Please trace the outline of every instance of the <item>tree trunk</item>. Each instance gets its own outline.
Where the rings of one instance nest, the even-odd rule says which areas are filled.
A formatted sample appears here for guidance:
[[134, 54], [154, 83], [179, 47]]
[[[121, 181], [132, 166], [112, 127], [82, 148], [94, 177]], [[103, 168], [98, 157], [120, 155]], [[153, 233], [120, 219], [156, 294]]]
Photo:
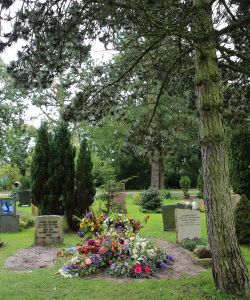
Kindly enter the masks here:
[[155, 151], [152, 158], [151, 163], [151, 187], [158, 188], [159, 190], [160, 186], [160, 156], [159, 151], [155, 150]]
[[196, 35], [195, 43], [196, 53], [195, 62], [196, 74], [197, 103], [199, 118], [199, 130], [201, 145], [204, 185], [204, 196], [206, 209], [208, 237], [212, 253], [212, 258], [213, 262], [212, 267], [215, 284], [217, 288], [227, 293], [244, 296], [249, 293], [249, 281], [247, 269], [242, 259], [239, 245], [236, 238], [232, 206], [230, 196], [229, 177], [225, 135], [223, 125], [221, 109], [222, 105], [220, 75], [217, 63], [215, 41], [212, 19], [212, 1], [206, 0], [194, 0], [194, 3], [197, 15], [195, 22], [194, 31]]
[[164, 169], [164, 163], [163, 158], [160, 158], [159, 163], [159, 173], [160, 181], [159, 183], [160, 189], [164, 189], [165, 186], [164, 185], [165, 180]]

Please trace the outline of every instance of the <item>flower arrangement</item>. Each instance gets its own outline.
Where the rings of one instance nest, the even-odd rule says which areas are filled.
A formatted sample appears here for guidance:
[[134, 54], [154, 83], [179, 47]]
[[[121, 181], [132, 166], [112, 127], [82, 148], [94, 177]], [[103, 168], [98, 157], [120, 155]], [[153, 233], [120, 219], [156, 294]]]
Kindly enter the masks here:
[[136, 233], [143, 227], [141, 223], [134, 219], [125, 217], [121, 214], [115, 214], [115, 213], [108, 217], [103, 215], [97, 217], [93, 212], [88, 212], [85, 217], [81, 220], [79, 229], [78, 234], [81, 238], [93, 238], [98, 235], [108, 231], [114, 229], [121, 232]]
[[74, 250], [75, 252], [69, 262], [64, 265], [64, 267], [59, 270], [60, 274], [66, 277], [78, 276], [83, 277], [106, 269], [111, 275], [118, 277], [148, 278], [153, 275], [156, 270], [161, 268], [165, 268], [173, 262], [173, 257], [166, 255], [160, 248], [156, 247], [150, 242], [144, 238], [140, 238], [138, 235], [127, 238], [114, 230], [100, 237], [99, 235], [96, 239], [90, 239], [84, 242], [82, 246], [77, 246]]

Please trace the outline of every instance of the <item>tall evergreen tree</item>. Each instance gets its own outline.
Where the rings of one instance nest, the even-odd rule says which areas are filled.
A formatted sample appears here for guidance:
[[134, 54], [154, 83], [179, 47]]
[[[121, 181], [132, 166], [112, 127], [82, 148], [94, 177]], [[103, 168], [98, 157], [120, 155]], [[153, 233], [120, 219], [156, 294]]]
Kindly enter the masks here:
[[37, 132], [36, 143], [33, 156], [31, 167], [31, 182], [32, 200], [33, 204], [37, 206], [41, 210], [42, 214], [48, 213], [48, 202], [49, 194], [48, 183], [49, 175], [48, 168], [50, 161], [50, 149], [51, 137], [48, 131], [47, 123], [42, 123], [40, 127]]
[[76, 169], [76, 200], [77, 212], [79, 216], [84, 214], [88, 211], [90, 206], [93, 202], [95, 194], [95, 188], [92, 173], [93, 164], [91, 158], [91, 154], [87, 144], [87, 140], [83, 138], [80, 148], [77, 160]]
[[74, 207], [74, 177], [75, 179], [74, 163], [75, 151], [71, 143], [71, 135], [69, 131], [66, 123], [61, 121], [55, 131], [55, 132], [51, 148], [51, 159], [49, 167], [49, 178], [50, 200], [50, 213], [57, 214], [62, 214], [64, 211], [69, 225], [71, 227], [72, 218]]

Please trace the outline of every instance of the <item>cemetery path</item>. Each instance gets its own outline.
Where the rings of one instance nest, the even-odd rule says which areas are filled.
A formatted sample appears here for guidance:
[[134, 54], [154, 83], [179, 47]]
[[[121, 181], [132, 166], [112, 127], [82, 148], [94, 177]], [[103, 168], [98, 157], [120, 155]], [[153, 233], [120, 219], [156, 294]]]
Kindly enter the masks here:
[[57, 255], [58, 249], [50, 247], [47, 247], [36, 246], [26, 249], [19, 250], [16, 254], [7, 258], [4, 265], [4, 268], [13, 270], [18, 271], [26, 271], [31, 269], [42, 268], [52, 267], [57, 257]]

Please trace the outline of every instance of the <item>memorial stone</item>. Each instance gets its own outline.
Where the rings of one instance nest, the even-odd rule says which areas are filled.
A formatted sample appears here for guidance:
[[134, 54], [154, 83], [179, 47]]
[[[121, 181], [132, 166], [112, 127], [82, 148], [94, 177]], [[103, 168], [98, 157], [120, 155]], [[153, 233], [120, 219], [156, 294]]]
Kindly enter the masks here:
[[121, 207], [121, 209], [123, 213], [127, 213], [126, 204], [126, 200], [125, 202], [126, 197], [126, 193], [122, 192], [124, 193], [115, 193], [113, 196], [113, 203], [117, 205], [120, 205]]
[[175, 211], [176, 223], [176, 233], [177, 243], [181, 243], [183, 240], [187, 238], [192, 239], [197, 238], [201, 238], [201, 214], [200, 212], [196, 210], [184, 209], [176, 209]]
[[45, 246], [51, 244], [63, 243], [63, 218], [62, 216], [52, 215], [43, 215], [45, 216], [41, 216], [37, 217], [35, 225], [35, 244], [38, 245]]
[[164, 231], [169, 231], [174, 230], [176, 229], [175, 222], [175, 209], [179, 208], [180, 209], [184, 209], [188, 208], [190, 209], [193, 207], [190, 205], [183, 204], [179, 203], [176, 203], [178, 204], [168, 205], [162, 206], [162, 215]]
[[1, 198], [0, 201], [0, 232], [5, 233], [19, 232], [19, 215], [16, 215], [16, 199], [14, 198]]

